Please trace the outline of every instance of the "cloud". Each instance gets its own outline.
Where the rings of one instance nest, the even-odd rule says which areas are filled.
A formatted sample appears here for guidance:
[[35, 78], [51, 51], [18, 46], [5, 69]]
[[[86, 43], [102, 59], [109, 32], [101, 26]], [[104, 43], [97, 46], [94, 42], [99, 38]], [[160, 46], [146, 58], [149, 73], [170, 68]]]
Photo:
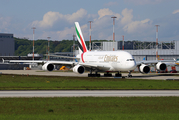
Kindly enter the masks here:
[[133, 21], [130, 23], [126, 25], [125, 25], [123, 29], [125, 30], [123, 31], [127, 31], [129, 33], [141, 33], [148, 29], [150, 29], [150, 28], [152, 24], [151, 25], [152, 21], [149, 19], [144, 19], [146, 20], [138, 21]]
[[43, 16], [43, 20], [41, 21], [35, 21], [31, 24], [33, 24], [33, 26], [38, 26], [44, 28], [48, 27], [52, 27], [57, 20], [58, 22], [58, 19], [63, 18], [63, 15], [57, 12], [53, 12], [51, 11], [47, 13]]
[[179, 9], [174, 11], [171, 13], [174, 14], [179, 13]]
[[117, 13], [115, 13], [111, 10], [108, 9], [110, 8], [103, 8], [105, 9], [100, 9], [98, 12], [99, 18], [97, 19], [100, 19], [105, 16], [109, 16], [109, 14], [112, 18], [112, 16], [116, 16], [118, 20], [120, 17], [121, 19], [121, 15]]
[[[77, 11], [71, 14], [62, 14], [58, 12], [54, 12], [50, 11], [45, 14], [44, 15], [42, 20], [38, 21], [39, 20], [34, 21], [31, 23], [31, 27], [34, 26], [40, 31], [43, 31], [43, 33], [40, 33], [42, 34], [37, 37], [40, 38], [46, 38], [48, 36], [55, 36], [51, 38], [53, 38], [57, 40], [68, 39], [72, 39], [72, 35], [75, 34], [76, 34], [75, 31], [74, 26], [74, 22], [79, 22], [80, 24], [81, 25], [87, 26], [87, 21], [92, 20], [97, 17], [97, 15], [91, 14], [87, 14], [87, 12], [86, 10], [81, 8]], [[83, 35], [87, 35], [86, 33]], [[87, 30], [86, 28], [85, 31]], [[85, 22], [85, 25], [84, 24]]]
[[[133, 15], [133, 9], [124, 8], [121, 12], [117, 12], [119, 13], [114, 12], [108, 8], [103, 8], [105, 9], [101, 9], [95, 14], [88, 14], [86, 10], [84, 9], [80, 9], [72, 14], [62, 14], [58, 12], [54, 12], [50, 11], [45, 14], [44, 13], [43, 19], [38, 21], [34, 21], [33, 24], [36, 24], [37, 30], [40, 33], [36, 33], [36, 38], [40, 39], [47, 39], [47, 36], [49, 36], [54, 40], [72, 39], [72, 35], [75, 34], [74, 24], [77, 20], [80, 24], [85, 40], [88, 41], [89, 39], [89, 25], [88, 21], [90, 20], [93, 21], [92, 26], [92, 40], [96, 40], [96, 39], [100, 40], [104, 39], [108, 40], [112, 40], [114, 38], [112, 37], [113, 31], [113, 23], [111, 17], [116, 15], [117, 19], [115, 21], [115, 39], [117, 40], [121, 40], [123, 34], [125, 37], [125, 39], [132, 40], [136, 39], [141, 40], [150, 41], [155, 39], [155, 30], [156, 32], [155, 25], [156, 23], [160, 25], [161, 27], [165, 26], [169, 26], [169, 22], [168, 21], [171, 21], [171, 20], [166, 19], [169, 20], [166, 22], [160, 22], [165, 20], [166, 18], [165, 19], [161, 19], [158, 21], [154, 21], [148, 18], [147, 18], [140, 20], [135, 20], [133, 19], [137, 17]], [[175, 18], [170, 24], [177, 24], [177, 18], [178, 20], [177, 14], [172, 14], [172, 16], [167, 18]], [[162, 28], [160, 31], [160, 38], [165, 31], [162, 34]], [[164, 29], [168, 31], [168, 27]], [[174, 32], [178, 33], [178, 30]], [[164, 33], [167, 35], [170, 33]], [[172, 35], [176, 36], [176, 33]], [[46, 28], [44, 29], [41, 28]]]
[[122, 10], [122, 15], [120, 23], [120, 25], [123, 29], [125, 33], [126, 32], [129, 34], [137, 34], [141, 33], [140, 34], [145, 31], [145, 30], [150, 29], [151, 24], [152, 26], [152, 21], [150, 19], [146, 19], [139, 21], [134, 21], [133, 18], [133, 10], [131, 9], [124, 8], [126, 9]]
[[125, 0], [126, 3], [134, 3], [135, 5], [139, 5], [152, 4], [158, 4], [162, 2], [163, 1], [165, 0]]
[[43, 20], [39, 21], [34, 21], [32, 24], [32, 26], [36, 26], [42, 28], [51, 28], [57, 25], [58, 24], [64, 25], [64, 23], [72, 24], [73, 23], [76, 21], [78, 21], [87, 16], [87, 12], [86, 10], [81, 8], [81, 9], [76, 12], [72, 14], [70, 14], [64, 15], [58, 12], [54, 12], [50, 11], [46, 13], [43, 17]]
[[126, 8], [122, 11], [123, 18], [122, 16], [121, 23], [123, 24], [127, 24], [132, 22], [133, 15], [132, 14], [133, 10], [131, 8], [130, 10]]
[[88, 41], [89, 35], [89, 24], [87, 21], [91, 20], [93, 21], [92, 26], [92, 39], [103, 39], [112, 40], [113, 23], [111, 18], [112, 16], [116, 16], [115, 25], [116, 39], [120, 39], [123, 34], [130, 34], [135, 36], [139, 36], [136, 34], [140, 33], [140, 34], [146, 30], [151, 24], [151, 20], [147, 19], [139, 21], [134, 21], [133, 18], [133, 11], [132, 9], [128, 9], [126, 8], [121, 11], [121, 14], [119, 13], [114, 12], [108, 8], [103, 8], [105, 9], [100, 9], [97, 13], [99, 14], [88, 14], [86, 10], [84, 9], [80, 9], [72, 14], [62, 14], [58, 12], [54, 12], [50, 11], [45, 14], [44, 15], [42, 20], [38, 21], [34, 21], [31, 25], [36, 27], [39, 31], [43, 31], [43, 32], [36, 34], [36, 38], [40, 38], [45, 39], [49, 36], [56, 40], [68, 39], [72, 39], [72, 35], [75, 34], [74, 23], [74, 22], [78, 21], [80, 23], [84, 38]]
[[61, 40], [65, 39], [72, 38], [72, 36], [74, 33], [74, 27], [68, 28], [67, 27], [65, 28], [61, 31], [43, 31], [42, 35], [41, 33], [39, 37], [38, 35], [38, 38], [47, 38], [47, 36], [51, 36], [51, 39], [54, 40]]

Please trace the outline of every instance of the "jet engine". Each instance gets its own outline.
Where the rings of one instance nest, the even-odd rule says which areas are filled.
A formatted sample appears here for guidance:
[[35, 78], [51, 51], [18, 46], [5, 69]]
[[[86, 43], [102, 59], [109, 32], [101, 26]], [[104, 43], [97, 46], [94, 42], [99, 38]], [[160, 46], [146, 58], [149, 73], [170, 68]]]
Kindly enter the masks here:
[[143, 64], [139, 66], [139, 70], [141, 73], [145, 73], [146, 74], [150, 72], [150, 67], [144, 64]]
[[165, 71], [167, 67], [165, 63], [159, 62], [156, 64], [156, 69], [160, 71]]
[[80, 65], [77, 65], [73, 67], [73, 72], [80, 74], [83, 74], [85, 70], [85, 68], [84, 67]]
[[53, 71], [54, 67], [54, 65], [50, 63], [46, 63], [42, 66], [42, 70], [44, 70]]

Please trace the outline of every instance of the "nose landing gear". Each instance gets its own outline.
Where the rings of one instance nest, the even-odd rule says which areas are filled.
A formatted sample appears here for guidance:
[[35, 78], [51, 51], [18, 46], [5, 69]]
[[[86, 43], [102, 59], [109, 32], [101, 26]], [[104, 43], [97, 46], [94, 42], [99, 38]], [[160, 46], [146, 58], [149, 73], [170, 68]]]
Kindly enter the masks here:
[[128, 78], [131, 77], [132, 77], [131, 72], [133, 71], [129, 71]]

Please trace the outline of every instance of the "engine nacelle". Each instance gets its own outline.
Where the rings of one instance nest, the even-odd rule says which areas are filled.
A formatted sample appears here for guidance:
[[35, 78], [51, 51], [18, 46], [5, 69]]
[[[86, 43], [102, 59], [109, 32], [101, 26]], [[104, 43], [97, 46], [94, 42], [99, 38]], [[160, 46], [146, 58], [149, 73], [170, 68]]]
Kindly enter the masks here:
[[156, 64], [156, 69], [160, 71], [165, 71], [167, 67], [165, 63], [159, 62]]
[[146, 74], [150, 72], [150, 67], [144, 64], [142, 64], [141, 66], [140, 64], [139, 70], [141, 73], [145, 73]]
[[42, 66], [42, 70], [44, 70], [53, 71], [54, 69], [54, 65], [50, 63], [46, 63]]
[[73, 72], [80, 74], [83, 74], [85, 70], [85, 68], [84, 67], [80, 65], [77, 65], [73, 67]]

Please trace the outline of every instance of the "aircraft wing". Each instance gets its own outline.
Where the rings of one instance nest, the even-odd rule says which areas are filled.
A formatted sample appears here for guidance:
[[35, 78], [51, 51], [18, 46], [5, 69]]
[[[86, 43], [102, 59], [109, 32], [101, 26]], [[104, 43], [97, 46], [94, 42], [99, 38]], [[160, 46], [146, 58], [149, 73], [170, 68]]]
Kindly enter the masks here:
[[151, 60], [147, 61], [143, 60], [145, 61], [142, 61], [136, 62], [137, 66], [141, 65], [142, 64], [157, 64], [159, 62], [165, 63], [167, 66], [168, 63], [177, 62], [174, 60], [155, 60], [149, 61]]
[[74, 65], [78, 63], [79, 62], [75, 62], [71, 61], [73, 62], [69, 61], [53, 61], [39, 60], [9, 60], [9, 62], [14, 63], [47, 63], [47, 62], [52, 64], [56, 64], [57, 66], [57, 64], [64, 65]]
[[77, 64], [78, 64], [78, 62], [68, 61], [49, 61], [47, 62], [55, 65], [73, 65], [73, 66]]
[[178, 62], [167, 62], [164, 64], [171, 66], [178, 66], [179, 64]]
[[9, 60], [9, 62], [14, 63], [46, 63], [48, 61], [44, 60]]
[[57, 55], [50, 55], [52, 54], [48, 55], [45, 54], [45, 56], [60, 57], [63, 58], [75, 59], [80, 60], [80, 58], [74, 57], [65, 56]]

